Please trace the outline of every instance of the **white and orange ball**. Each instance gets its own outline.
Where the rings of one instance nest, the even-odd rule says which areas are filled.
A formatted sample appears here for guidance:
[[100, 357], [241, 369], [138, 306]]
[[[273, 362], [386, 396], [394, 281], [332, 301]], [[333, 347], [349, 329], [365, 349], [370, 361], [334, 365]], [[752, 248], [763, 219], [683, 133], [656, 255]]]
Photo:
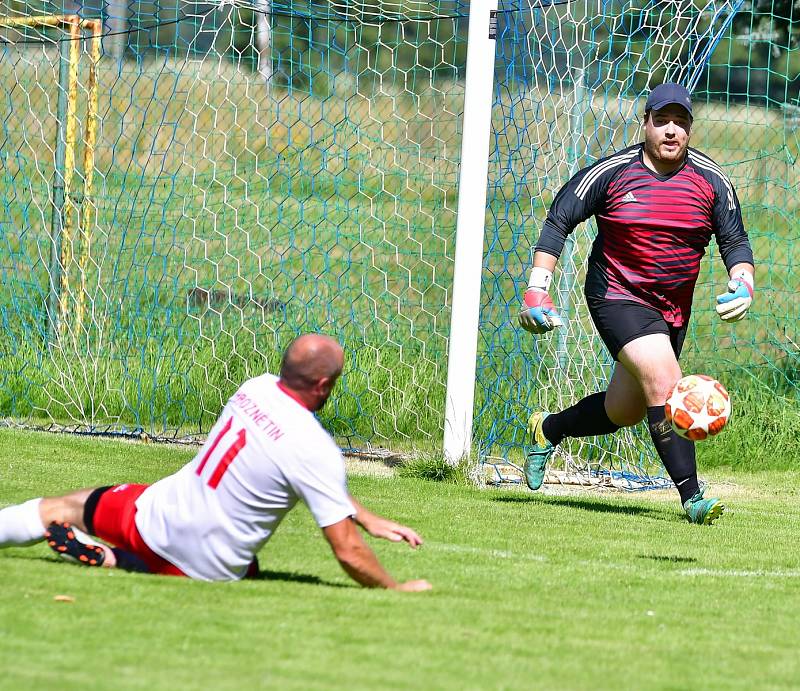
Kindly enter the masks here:
[[666, 416], [676, 433], [682, 437], [695, 441], [699, 441], [718, 434], [726, 425], [731, 413], [730, 397], [724, 386], [714, 378], [704, 375], [687, 375], [677, 382], [665, 405]]

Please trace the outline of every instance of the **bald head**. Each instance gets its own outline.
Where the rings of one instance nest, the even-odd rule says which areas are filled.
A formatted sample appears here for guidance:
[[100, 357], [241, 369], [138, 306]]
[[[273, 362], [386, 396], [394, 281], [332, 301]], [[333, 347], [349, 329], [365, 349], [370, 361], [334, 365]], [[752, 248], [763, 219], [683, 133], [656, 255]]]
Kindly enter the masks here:
[[300, 336], [290, 343], [283, 355], [280, 372], [280, 378], [285, 385], [302, 395], [312, 410], [318, 410], [326, 401], [343, 367], [344, 357], [343, 350], [336, 340], [328, 336], [320, 334], [306, 334]]

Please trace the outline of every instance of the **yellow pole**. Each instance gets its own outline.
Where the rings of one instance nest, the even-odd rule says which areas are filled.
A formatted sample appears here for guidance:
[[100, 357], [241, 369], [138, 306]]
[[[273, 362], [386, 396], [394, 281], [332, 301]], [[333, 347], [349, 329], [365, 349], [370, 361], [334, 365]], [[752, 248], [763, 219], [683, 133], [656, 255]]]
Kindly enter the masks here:
[[80, 58], [80, 18], [74, 15], [65, 17], [65, 23], [69, 23], [70, 42], [69, 62], [68, 101], [66, 135], [65, 178], [64, 192], [65, 196], [62, 254], [62, 264], [63, 268], [60, 300], [59, 321], [63, 329], [67, 322], [66, 317], [69, 307], [69, 271], [73, 258], [73, 248], [75, 205], [71, 197], [72, 180], [75, 172], [75, 148], [77, 133], [78, 62]]
[[91, 197], [94, 169], [94, 159], [97, 131], [98, 96], [97, 69], [101, 55], [102, 23], [98, 20], [82, 20], [82, 27], [92, 31], [88, 84], [87, 88], [88, 104], [85, 127], [84, 156], [83, 160], [84, 186], [83, 202], [80, 217], [80, 255], [79, 259], [80, 289], [76, 314], [76, 324], [78, 328], [82, 327], [85, 299], [87, 295], [87, 271], [91, 250], [91, 239], [95, 213], [95, 206]]
[[78, 87], [78, 72], [81, 49], [82, 29], [92, 31], [90, 54], [89, 77], [87, 88], [88, 105], [85, 125], [83, 167], [84, 178], [82, 203], [78, 219], [77, 238], [79, 245], [78, 268], [80, 275], [80, 286], [76, 301], [75, 326], [82, 326], [87, 283], [86, 273], [91, 251], [91, 235], [95, 214], [95, 208], [91, 198], [94, 169], [94, 158], [97, 135], [98, 94], [97, 69], [101, 55], [102, 21], [82, 18], [77, 15], [40, 15], [27, 17], [0, 17], [0, 26], [13, 28], [44, 26], [56, 27], [68, 24], [70, 38], [64, 174], [64, 199], [61, 262], [61, 277], [59, 294], [58, 321], [62, 332], [66, 327], [66, 317], [69, 307], [69, 274], [74, 255], [75, 223], [76, 209], [71, 194], [75, 168], [75, 152], [78, 124], [77, 109]]
[[24, 26], [60, 26], [61, 24], [69, 22], [71, 17], [76, 17], [76, 15], [46, 15], [42, 16], [20, 17], [0, 17], [0, 25], [9, 27]]

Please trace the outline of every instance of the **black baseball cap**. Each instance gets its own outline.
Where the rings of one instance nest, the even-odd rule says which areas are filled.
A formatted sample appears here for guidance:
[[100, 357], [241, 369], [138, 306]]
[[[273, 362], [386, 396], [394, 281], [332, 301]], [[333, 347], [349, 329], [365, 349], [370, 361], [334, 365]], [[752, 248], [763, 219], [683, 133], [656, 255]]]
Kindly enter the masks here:
[[648, 97], [646, 102], [645, 111], [658, 110], [670, 104], [676, 104], [685, 108], [692, 117], [692, 105], [690, 93], [684, 86], [676, 83], [664, 83], [653, 88]]

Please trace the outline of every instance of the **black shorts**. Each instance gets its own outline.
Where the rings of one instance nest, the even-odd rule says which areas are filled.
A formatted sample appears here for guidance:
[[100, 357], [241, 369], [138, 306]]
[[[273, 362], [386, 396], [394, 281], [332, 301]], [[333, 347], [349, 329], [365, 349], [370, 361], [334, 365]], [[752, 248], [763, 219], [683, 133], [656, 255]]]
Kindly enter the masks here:
[[658, 333], [663, 333], [669, 337], [676, 359], [680, 356], [689, 323], [676, 327], [666, 322], [660, 312], [652, 307], [631, 301], [590, 297], [586, 298], [591, 317], [600, 336], [613, 358], [617, 361], [620, 350], [628, 343], [642, 336]]

